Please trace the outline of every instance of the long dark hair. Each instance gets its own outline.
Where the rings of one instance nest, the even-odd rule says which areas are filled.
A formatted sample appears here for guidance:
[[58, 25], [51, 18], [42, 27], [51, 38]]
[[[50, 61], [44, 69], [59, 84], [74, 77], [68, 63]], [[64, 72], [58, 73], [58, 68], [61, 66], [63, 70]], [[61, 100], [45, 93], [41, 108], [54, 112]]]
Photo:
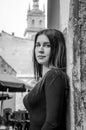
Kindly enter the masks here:
[[34, 72], [35, 79], [40, 79], [38, 78], [42, 77], [42, 65], [37, 62], [35, 55], [35, 51], [36, 43], [38, 36], [43, 34], [47, 36], [50, 42], [51, 48], [51, 52], [49, 60], [48, 65], [51, 65], [59, 68], [66, 72], [66, 49], [65, 40], [64, 36], [61, 31], [54, 29], [45, 29], [40, 31], [36, 34], [34, 42], [33, 55]]

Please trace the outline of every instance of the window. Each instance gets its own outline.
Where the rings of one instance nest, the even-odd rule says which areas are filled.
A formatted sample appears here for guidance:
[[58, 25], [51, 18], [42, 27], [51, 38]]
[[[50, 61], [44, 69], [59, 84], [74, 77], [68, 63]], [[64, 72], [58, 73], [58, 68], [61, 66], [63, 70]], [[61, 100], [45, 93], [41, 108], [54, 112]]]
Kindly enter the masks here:
[[32, 23], [33, 24], [35, 24], [35, 20], [33, 18]]
[[42, 20], [40, 20], [39, 22], [40, 26], [42, 24]]

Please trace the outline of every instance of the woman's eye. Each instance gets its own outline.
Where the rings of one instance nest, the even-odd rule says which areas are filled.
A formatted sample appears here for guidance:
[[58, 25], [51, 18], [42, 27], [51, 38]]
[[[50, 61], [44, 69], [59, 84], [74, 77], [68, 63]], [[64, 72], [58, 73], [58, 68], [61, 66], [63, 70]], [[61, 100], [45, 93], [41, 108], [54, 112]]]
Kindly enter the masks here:
[[45, 42], [42, 44], [40, 42], [36, 42], [36, 45], [34, 46], [38, 47], [42, 46], [43, 47], [51, 47], [51, 45], [49, 43]]
[[44, 47], [51, 47], [50, 44], [44, 44]]
[[40, 43], [36, 43], [36, 47], [39, 47], [40, 45]]
[[50, 44], [47, 44], [46, 47], [50, 47]]

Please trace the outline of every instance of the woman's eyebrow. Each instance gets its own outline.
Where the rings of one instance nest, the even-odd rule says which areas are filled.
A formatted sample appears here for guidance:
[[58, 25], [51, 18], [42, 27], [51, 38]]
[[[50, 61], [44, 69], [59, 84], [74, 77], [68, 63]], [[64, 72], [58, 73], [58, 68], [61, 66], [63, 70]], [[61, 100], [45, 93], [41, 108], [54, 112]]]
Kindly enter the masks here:
[[50, 42], [44, 42], [44, 44], [50, 44]]
[[[50, 44], [50, 42], [45, 42], [47, 41], [43, 42], [45, 44]], [[42, 43], [39, 41], [35, 42], [38, 43]]]

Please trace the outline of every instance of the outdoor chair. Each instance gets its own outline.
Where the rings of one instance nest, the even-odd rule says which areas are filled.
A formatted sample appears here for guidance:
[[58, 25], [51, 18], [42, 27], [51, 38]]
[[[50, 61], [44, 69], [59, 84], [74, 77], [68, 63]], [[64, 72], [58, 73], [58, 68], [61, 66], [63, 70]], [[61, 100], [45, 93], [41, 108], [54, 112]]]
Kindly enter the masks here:
[[9, 125], [9, 121], [11, 117], [12, 111], [12, 109], [10, 108], [5, 108], [3, 111], [3, 115], [4, 123], [7, 127]]

